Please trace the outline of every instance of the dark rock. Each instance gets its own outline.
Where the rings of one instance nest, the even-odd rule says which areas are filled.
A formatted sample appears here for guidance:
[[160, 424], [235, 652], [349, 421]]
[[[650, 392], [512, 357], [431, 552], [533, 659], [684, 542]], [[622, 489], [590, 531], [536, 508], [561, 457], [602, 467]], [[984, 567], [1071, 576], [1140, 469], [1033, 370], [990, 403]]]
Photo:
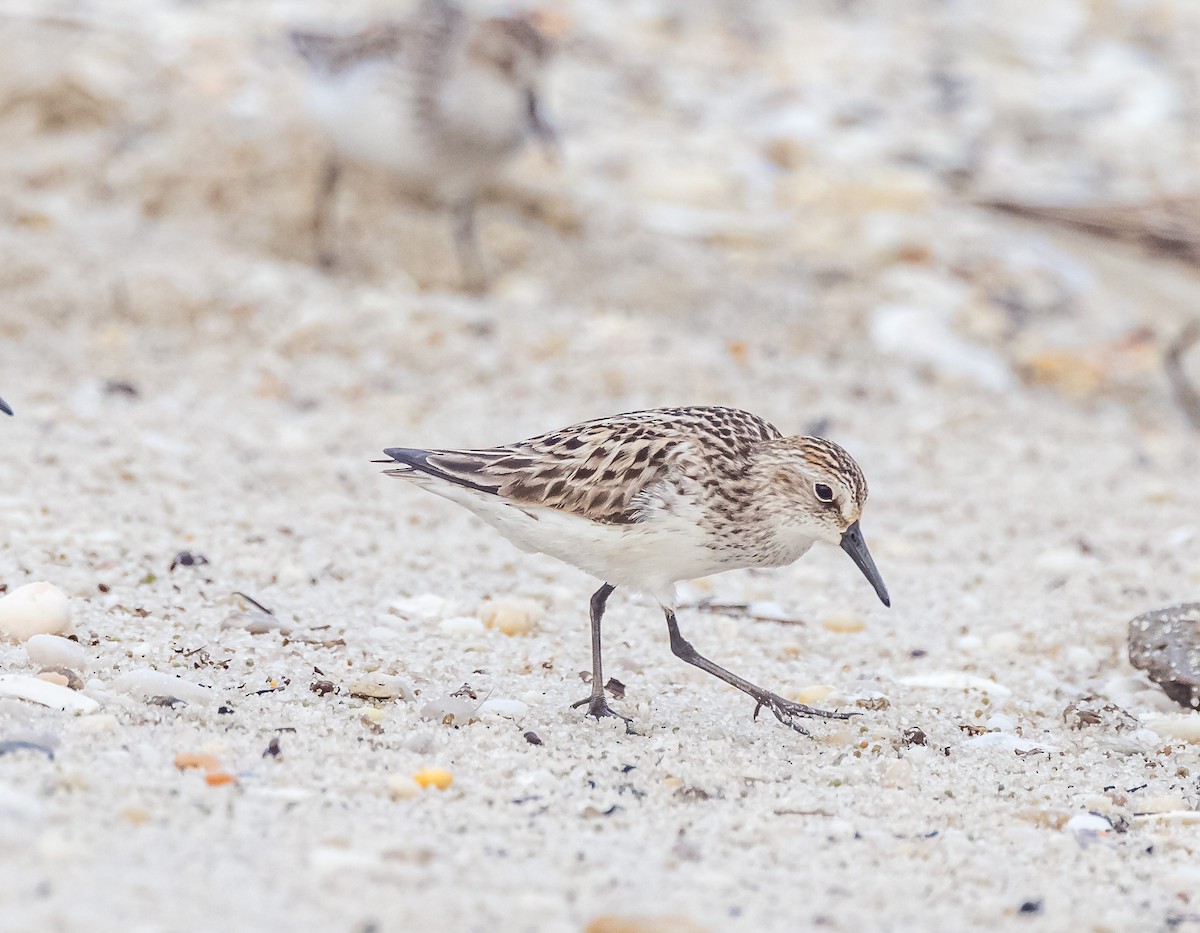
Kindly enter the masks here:
[[1129, 623], [1128, 646], [1130, 663], [1147, 674], [1175, 702], [1188, 709], [1200, 708], [1200, 603], [1188, 603], [1149, 612], [1135, 618]]

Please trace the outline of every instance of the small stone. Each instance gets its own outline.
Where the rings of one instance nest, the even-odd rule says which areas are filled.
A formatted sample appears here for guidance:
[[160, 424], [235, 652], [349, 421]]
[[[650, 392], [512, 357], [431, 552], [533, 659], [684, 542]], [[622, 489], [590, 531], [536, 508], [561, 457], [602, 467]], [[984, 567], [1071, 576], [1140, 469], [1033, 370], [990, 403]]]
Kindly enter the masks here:
[[69, 681], [67, 677], [57, 672], [44, 670], [35, 675], [41, 680], [64, 687], [69, 687]]
[[196, 769], [208, 772], [218, 771], [220, 766], [218, 758], [214, 755], [207, 753], [180, 753], [175, 756], [174, 764], [176, 768], [182, 771]]
[[444, 769], [434, 768], [426, 768], [418, 771], [412, 776], [412, 780], [423, 788], [434, 787], [440, 790], [445, 790], [451, 785], [453, 778], [452, 773]]
[[1174, 701], [1187, 709], [1196, 709], [1200, 704], [1200, 603], [1188, 603], [1149, 612], [1134, 618], [1128, 626], [1128, 648], [1130, 663], [1147, 674]]
[[405, 775], [391, 775], [387, 780], [387, 786], [389, 794], [393, 800], [410, 799], [420, 794], [424, 786], [412, 777]]
[[913, 781], [913, 768], [910, 762], [904, 759], [890, 759], [883, 765], [881, 777], [884, 787], [903, 790], [911, 788]]
[[80, 644], [58, 635], [46, 634], [37, 634], [30, 637], [26, 643], [25, 649], [31, 663], [44, 667], [63, 667], [81, 670], [86, 662], [86, 656], [83, 648]]
[[540, 607], [528, 601], [511, 599], [497, 599], [484, 604], [479, 611], [479, 616], [486, 627], [497, 630], [508, 636], [524, 635], [530, 633], [541, 616]]
[[866, 627], [865, 619], [858, 616], [838, 614], [824, 615], [820, 620], [820, 626], [830, 632], [841, 633], [856, 633], [864, 631]]
[[985, 647], [990, 653], [998, 655], [1011, 655], [1018, 652], [1020, 645], [1020, 638], [1017, 633], [1009, 631], [1002, 631], [988, 636], [985, 642]]
[[285, 635], [290, 634], [295, 627], [293, 623], [278, 616], [254, 609], [246, 611], [236, 611], [227, 616], [221, 623], [222, 629], [243, 629], [252, 634], [263, 634], [273, 631], [277, 631]]
[[820, 704], [829, 698], [836, 690], [832, 685], [816, 684], [800, 688], [790, 693], [790, 698], [797, 702], [809, 705]]
[[383, 699], [410, 699], [414, 694], [399, 677], [383, 674], [367, 674], [351, 682], [347, 688], [351, 696], [362, 698]]
[[0, 634], [13, 640], [23, 642], [37, 634], [56, 634], [70, 631], [71, 624], [70, 607], [67, 596], [57, 587], [47, 581], [27, 584], [0, 598]]

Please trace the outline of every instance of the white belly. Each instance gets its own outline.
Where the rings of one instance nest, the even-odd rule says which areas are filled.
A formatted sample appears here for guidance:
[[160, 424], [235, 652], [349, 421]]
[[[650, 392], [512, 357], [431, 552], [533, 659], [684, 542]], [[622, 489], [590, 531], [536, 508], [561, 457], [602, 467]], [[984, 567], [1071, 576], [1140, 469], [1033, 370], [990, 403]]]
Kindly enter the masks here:
[[413, 473], [403, 477], [439, 495], [465, 506], [523, 550], [546, 554], [578, 568], [612, 585], [626, 587], [648, 594], [667, 607], [675, 606], [675, 582], [701, 577], [740, 566], [710, 549], [700, 529], [691, 522], [663, 520], [619, 525], [601, 524], [567, 513], [545, 508], [516, 506], [494, 496]]

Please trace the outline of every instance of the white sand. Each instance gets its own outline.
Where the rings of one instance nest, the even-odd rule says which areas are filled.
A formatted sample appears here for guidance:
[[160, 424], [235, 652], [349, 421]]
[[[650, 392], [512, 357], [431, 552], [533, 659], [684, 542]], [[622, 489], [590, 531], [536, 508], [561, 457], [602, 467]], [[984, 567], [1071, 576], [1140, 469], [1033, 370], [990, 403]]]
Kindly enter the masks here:
[[[1173, 741], [1157, 720], [1173, 706], [1128, 667], [1123, 641], [1129, 617], [1200, 592], [1200, 452], [1163, 383], [1156, 349], [1194, 307], [1200, 275], [1181, 265], [979, 212], [952, 191], [956, 167], [973, 167], [966, 192], [1127, 198], [1196, 186], [1194, 7], [1185, 0], [1119, 7], [1062, 0], [985, 13], [983, 4], [761, 3], [724, 18], [719, 4], [620, 7], [593, 0], [565, 4], [572, 34], [551, 100], [567, 149], [558, 170], [531, 156], [513, 170], [513, 190], [483, 212], [482, 239], [498, 285], [484, 300], [459, 296], [445, 218], [394, 198], [386, 181], [360, 172], [340, 200], [346, 270], [327, 278], [310, 266], [305, 226], [321, 145], [297, 114], [295, 69], [279, 36], [287, 22], [320, 22], [359, 5], [65, 4], [63, 21], [5, 15], [0, 96], [0, 391], [18, 415], [0, 422], [0, 583], [50, 580], [69, 594], [97, 712], [76, 717], [16, 699], [0, 699], [0, 739], [54, 743], [55, 759], [25, 748], [0, 756], [0, 930], [582, 930], [599, 915], [674, 915], [707, 930], [1189, 930], [1200, 918], [1195, 747]], [[606, 673], [624, 682], [637, 735], [568, 708], [587, 692], [586, 600], [597, 582], [545, 558], [524, 556], [457, 507], [382, 476], [368, 461], [387, 445], [490, 445], [617, 410], [686, 402], [742, 405], [795, 432], [818, 420], [861, 461], [872, 486], [863, 528], [894, 599], [887, 611], [843, 554], [826, 549], [781, 572], [725, 574], [689, 589], [689, 598], [780, 602], [800, 625], [685, 608], [682, 631], [719, 663], [782, 692], [864, 709], [852, 724], [813, 722], [811, 739], [752, 715], [751, 701], [671, 657], [659, 611], [621, 591], [609, 602]], [[458, 729], [420, 718], [422, 705], [467, 683], [480, 695], [528, 705], [515, 721], [493, 713]], [[533, 631], [510, 637], [472, 623], [493, 599], [532, 605]], [[238, 590], [273, 609], [291, 635], [226, 627]], [[119, 688], [149, 668], [185, 678], [173, 709]], [[452, 771], [453, 786], [394, 801], [388, 781], [428, 766]], [[354, 700], [348, 686], [370, 673], [397, 675], [415, 699]], [[210, 752], [237, 783], [213, 787], [175, 756]], [[0, 674], [36, 674], [22, 646], [0, 642]], [[937, 97], [937, 67], [965, 82], [957, 105]], [[184, 548], [211, 563], [167, 570]], [[130, 382], [138, 396], [104, 391], [108, 379]], [[1072, 705], [1099, 711], [1099, 723], [1081, 725]]]

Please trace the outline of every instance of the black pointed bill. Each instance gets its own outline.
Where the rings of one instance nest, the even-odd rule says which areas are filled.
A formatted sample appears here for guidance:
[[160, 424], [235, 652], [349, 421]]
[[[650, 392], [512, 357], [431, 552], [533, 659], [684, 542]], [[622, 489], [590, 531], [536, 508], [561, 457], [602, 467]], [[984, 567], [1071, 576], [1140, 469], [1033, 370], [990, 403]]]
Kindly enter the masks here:
[[842, 536], [840, 546], [849, 555], [856, 565], [872, 585], [884, 605], [890, 607], [890, 598], [885, 584], [867, 547], [860, 528], [859, 521], [854, 521]]
[[557, 163], [559, 149], [559, 143], [557, 134], [553, 126], [544, 118], [538, 97], [533, 90], [526, 90], [526, 117], [529, 130], [541, 146], [547, 160], [552, 163]]
[[0, 412], [12, 416], [13, 412], [10, 406], [0, 397]]

